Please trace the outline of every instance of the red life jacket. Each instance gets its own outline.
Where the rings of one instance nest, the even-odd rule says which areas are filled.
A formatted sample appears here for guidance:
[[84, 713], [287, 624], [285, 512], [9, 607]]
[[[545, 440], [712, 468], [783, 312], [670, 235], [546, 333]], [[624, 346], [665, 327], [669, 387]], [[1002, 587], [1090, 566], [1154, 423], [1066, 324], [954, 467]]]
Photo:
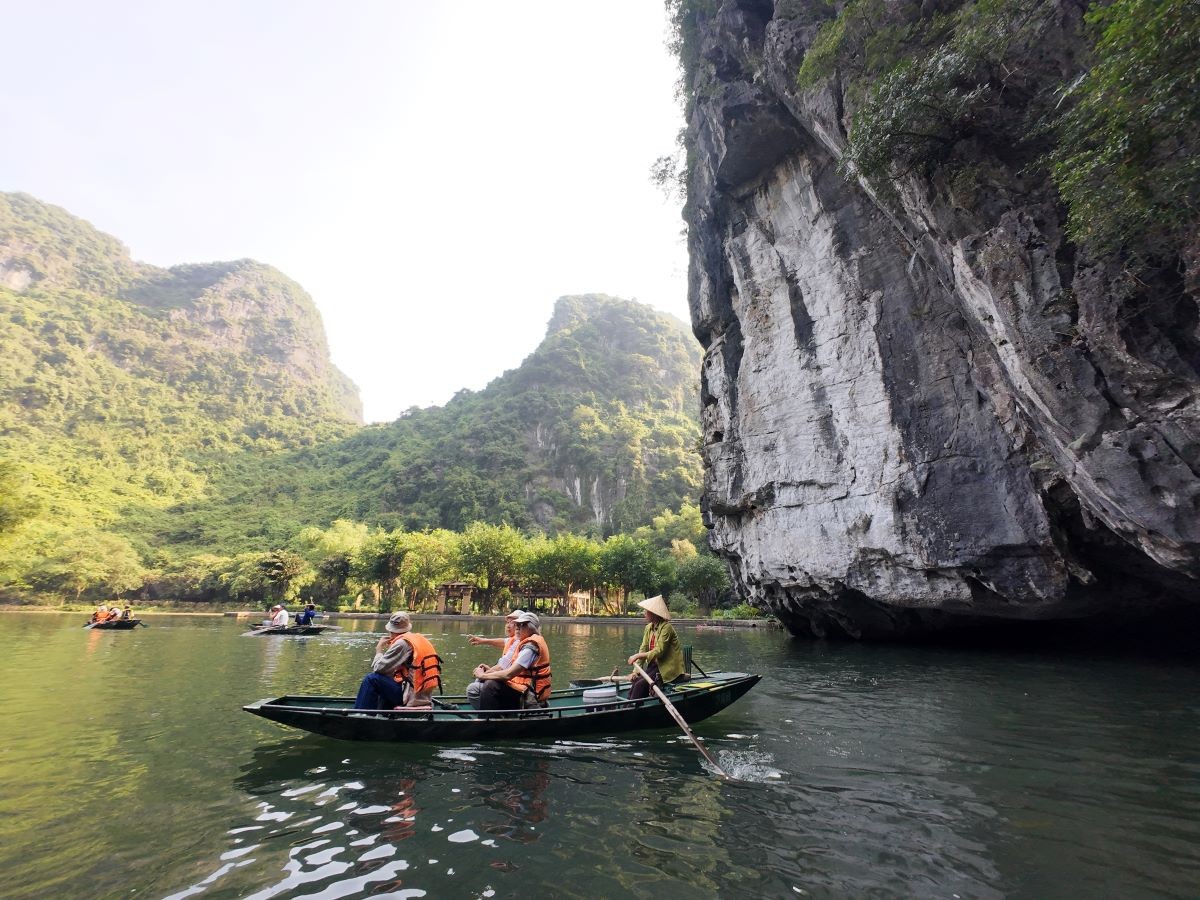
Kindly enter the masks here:
[[436, 687], [441, 691], [441, 660], [431, 642], [423, 635], [411, 631], [398, 635], [389, 643], [389, 647], [401, 640], [408, 642], [412, 649], [412, 658], [409, 664], [400, 667], [393, 676], [394, 680], [399, 683], [408, 683], [412, 685], [414, 693], [419, 694], [430, 692]]
[[532, 665], [527, 669], [525, 674], [512, 676], [507, 682], [510, 687], [522, 693], [527, 689], [531, 689], [539, 702], [548, 700], [551, 691], [552, 677], [550, 662], [550, 653], [547, 643], [540, 634], [534, 634], [521, 643], [517, 655], [528, 646], [532, 645], [537, 650], [537, 655]]

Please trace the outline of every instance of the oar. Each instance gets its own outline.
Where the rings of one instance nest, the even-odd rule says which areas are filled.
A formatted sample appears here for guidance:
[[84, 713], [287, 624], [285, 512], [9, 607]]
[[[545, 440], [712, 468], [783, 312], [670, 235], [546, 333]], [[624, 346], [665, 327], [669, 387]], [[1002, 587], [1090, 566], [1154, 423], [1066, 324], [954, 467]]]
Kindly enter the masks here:
[[636, 673], [646, 680], [651, 689], [662, 702], [664, 706], [684, 732], [691, 740], [704, 757], [717, 771], [719, 775], [728, 780], [732, 777], [722, 768], [696, 737], [682, 716], [656, 683], [638, 664], [634, 663], [633, 668]]

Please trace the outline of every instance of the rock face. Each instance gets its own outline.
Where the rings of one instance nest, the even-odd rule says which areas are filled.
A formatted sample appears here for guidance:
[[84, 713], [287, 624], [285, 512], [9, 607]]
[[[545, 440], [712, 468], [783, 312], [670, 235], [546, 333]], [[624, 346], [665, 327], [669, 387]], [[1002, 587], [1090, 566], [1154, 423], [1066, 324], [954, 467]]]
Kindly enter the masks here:
[[[726, 0], [700, 22], [688, 141], [694, 160], [689, 179], [690, 302], [695, 332], [705, 348], [702, 384], [706, 512], [713, 549], [726, 558], [744, 597], [767, 606], [796, 634], [862, 637], [900, 636], [991, 620], [1045, 620], [1121, 616], [1200, 600], [1200, 346], [1195, 279], [1147, 288], [1124, 274], [1119, 260], [1087, 257], [1064, 238], [1063, 212], [1050, 182], [1023, 174], [1001, 148], [969, 148], [986, 181], [969, 203], [936, 176], [913, 175], [895, 183], [896, 197], [885, 203], [837, 169], [847, 144], [848, 99], [838, 81], [802, 92], [795, 74], [817, 27], [783, 0]], [[1067, 73], [1079, 10], [1062, 5], [1056, 64]]]

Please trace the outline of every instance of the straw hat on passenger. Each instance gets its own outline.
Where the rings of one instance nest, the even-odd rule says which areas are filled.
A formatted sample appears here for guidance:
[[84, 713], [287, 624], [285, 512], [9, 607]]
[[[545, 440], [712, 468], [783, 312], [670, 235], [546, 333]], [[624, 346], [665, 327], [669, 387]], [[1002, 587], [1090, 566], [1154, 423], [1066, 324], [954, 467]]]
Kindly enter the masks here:
[[658, 595], [639, 601], [638, 606], [654, 614], [664, 620], [670, 620], [671, 616], [668, 608], [661, 595]]

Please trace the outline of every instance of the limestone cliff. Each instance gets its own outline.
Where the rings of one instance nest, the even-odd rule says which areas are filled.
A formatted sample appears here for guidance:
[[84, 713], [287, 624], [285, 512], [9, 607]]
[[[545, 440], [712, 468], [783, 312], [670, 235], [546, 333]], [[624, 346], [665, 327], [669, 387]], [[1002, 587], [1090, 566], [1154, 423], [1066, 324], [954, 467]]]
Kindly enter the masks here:
[[[702, 384], [706, 508], [713, 548], [728, 560], [741, 592], [772, 609], [795, 634], [866, 637], [914, 634], [964, 622], [1106, 617], [1200, 600], [1200, 353], [1195, 272], [1184, 247], [1152, 276], [1138, 273], [1119, 252], [1099, 253], [1067, 238], [1064, 207], [1034, 148], [976, 124], [949, 139], [939, 159], [870, 182], [845, 165], [852, 121], [861, 98], [837, 72], [803, 89], [796, 76], [832, 5], [788, 0], [726, 0], [685, 4], [685, 87], [688, 92], [690, 300], [694, 329], [705, 348]], [[1039, 30], [1011, 84], [992, 85], [991, 121], [1016, 115], [1042, 83], [1069, 83], [1083, 68], [1082, 6], [1066, 1], [1039, 5]]]

